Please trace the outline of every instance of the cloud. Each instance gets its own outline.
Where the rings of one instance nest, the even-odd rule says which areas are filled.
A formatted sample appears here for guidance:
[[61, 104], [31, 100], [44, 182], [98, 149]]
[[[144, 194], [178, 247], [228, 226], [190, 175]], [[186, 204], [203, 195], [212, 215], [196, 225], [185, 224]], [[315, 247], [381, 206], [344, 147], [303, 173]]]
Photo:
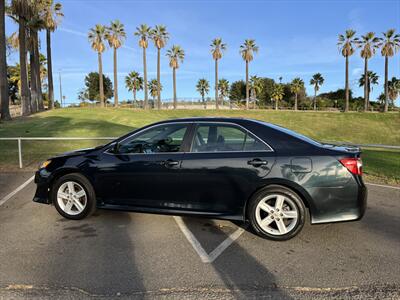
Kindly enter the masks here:
[[357, 77], [355, 76], [360, 76], [358, 75], [362, 74], [363, 69], [361, 68], [354, 68], [352, 71], [352, 76]]
[[361, 21], [363, 14], [362, 10], [359, 8], [355, 8], [351, 10], [350, 10], [348, 14], [349, 26], [350, 28], [355, 30], [358, 31], [364, 31], [364, 28]]
[[82, 32], [78, 31], [63, 27], [59, 27], [61, 28], [58, 28], [58, 30], [64, 32], [72, 34], [78, 36], [85, 37], [85, 38], [87, 37], [87, 33]]
[[[77, 36], [87, 38], [88, 34], [84, 32], [71, 29], [63, 27], [60, 27], [59, 30], [63, 32], [71, 34]], [[132, 47], [125, 45], [124, 44], [121, 48], [137, 52], [138, 50]]]

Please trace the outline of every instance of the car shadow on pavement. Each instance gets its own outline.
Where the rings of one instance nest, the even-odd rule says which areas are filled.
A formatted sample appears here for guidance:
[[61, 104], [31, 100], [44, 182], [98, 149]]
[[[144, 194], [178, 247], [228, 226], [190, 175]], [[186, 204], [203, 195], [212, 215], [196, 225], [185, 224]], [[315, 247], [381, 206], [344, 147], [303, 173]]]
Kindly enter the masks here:
[[400, 242], [400, 222], [399, 209], [390, 212], [377, 206], [373, 206], [375, 207], [368, 208], [365, 215], [361, 221], [362, 226], [368, 230], [378, 234], [384, 237], [392, 240], [396, 242]]
[[[227, 248], [227, 249], [210, 264], [215, 270], [223, 282], [225, 287], [234, 298], [241, 299], [254, 298], [283, 299], [291, 299], [291, 297], [277, 286], [274, 274], [259, 262], [235, 241]], [[202, 246], [208, 254], [213, 250], [233, 232], [238, 229], [237, 225], [244, 229], [248, 228], [245, 224], [237, 222], [226, 222], [231, 225], [224, 226], [219, 222], [207, 219], [189, 218], [184, 218], [185, 225], [189, 228], [199, 241]], [[210, 242], [214, 245], [211, 246], [206, 244]]]
[[113, 297], [121, 295], [135, 294], [135, 299], [140, 299], [145, 289], [142, 283], [141, 275], [136, 266], [134, 259], [134, 244], [131, 239], [132, 229], [131, 222], [132, 214], [102, 210], [98, 210], [91, 218], [79, 221], [73, 221], [59, 218], [56, 223], [56, 230], [60, 238], [54, 241], [53, 247], [57, 247], [56, 255], [48, 259], [53, 260], [47, 273], [49, 285], [81, 290], [93, 296], [99, 295]]

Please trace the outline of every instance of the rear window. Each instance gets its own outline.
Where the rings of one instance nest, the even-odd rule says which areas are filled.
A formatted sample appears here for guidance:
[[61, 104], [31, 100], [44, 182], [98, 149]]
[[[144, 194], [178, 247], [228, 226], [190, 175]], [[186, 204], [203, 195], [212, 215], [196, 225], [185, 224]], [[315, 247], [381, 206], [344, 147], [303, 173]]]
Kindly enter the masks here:
[[273, 124], [263, 122], [259, 122], [274, 129], [284, 133], [301, 140], [307, 142], [316, 146], [323, 146], [323, 144], [317, 141], [306, 136], [296, 132], [280, 126]]

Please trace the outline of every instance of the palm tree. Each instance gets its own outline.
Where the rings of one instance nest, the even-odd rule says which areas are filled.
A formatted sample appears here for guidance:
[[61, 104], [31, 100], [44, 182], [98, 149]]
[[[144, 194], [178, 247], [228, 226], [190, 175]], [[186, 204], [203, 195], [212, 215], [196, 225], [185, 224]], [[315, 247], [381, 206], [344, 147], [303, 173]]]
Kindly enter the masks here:
[[203, 106], [204, 104], [204, 109], [206, 109], [205, 95], [209, 93], [209, 84], [208, 80], [204, 79], [199, 79], [196, 86], [196, 89], [200, 94], [202, 98]]
[[151, 79], [148, 84], [150, 92], [150, 94], [153, 98], [153, 102], [155, 105], [156, 98], [161, 90], [162, 90], [162, 86], [157, 79]]
[[250, 95], [254, 102], [253, 103], [253, 109], [257, 108], [256, 107], [256, 103], [257, 95], [258, 95], [262, 92], [263, 86], [263, 79], [257, 76], [251, 76], [250, 79]]
[[294, 110], [297, 111], [298, 107], [298, 95], [303, 89], [304, 91], [304, 81], [300, 78], [294, 78], [292, 82], [291, 81], [291, 86], [290, 88], [291, 92], [295, 94], [295, 99]]
[[103, 79], [102, 54], [106, 49], [105, 41], [106, 37], [106, 27], [102, 25], [98, 24], [93, 27], [95, 28], [90, 29], [88, 36], [89, 41], [91, 44], [92, 49], [98, 53], [99, 80], [99, 84], [100, 102], [101, 107], [104, 107], [105, 103], [104, 102], [104, 90]]
[[[370, 71], [367, 72], [367, 76], [366, 78], [363, 74], [360, 78], [359, 81], [359, 87], [364, 87], [364, 90], [368, 91], [366, 96], [369, 101], [369, 95], [372, 89], [372, 85], [377, 85], [378, 83], [379, 76], [374, 72]], [[367, 81], [364, 80], [367, 78]], [[367, 82], [367, 84], [364, 83]]]
[[132, 71], [125, 77], [125, 84], [128, 90], [133, 92], [133, 99], [136, 103], [136, 92], [143, 89], [143, 78], [141, 77], [140, 76], [138, 72]]
[[27, 28], [26, 21], [31, 14], [32, 7], [32, 3], [30, 1], [22, 0], [12, 0], [10, 9], [11, 13], [11, 17], [18, 23], [19, 27], [18, 39], [19, 41], [19, 51], [21, 86], [20, 94], [21, 98], [22, 110], [22, 115], [25, 116], [31, 114], [30, 101], [30, 94], [28, 82], [27, 52], [26, 37]]
[[40, 53], [39, 58], [40, 69], [39, 76], [40, 82], [43, 87], [45, 84], [45, 80], [48, 75], [48, 71], [46, 67], [47, 63], [47, 57]]
[[219, 80], [218, 83], [219, 94], [222, 101], [222, 106], [224, 103], [224, 99], [228, 96], [229, 92], [229, 81], [223, 78]]
[[7, 74], [6, 51], [6, 46], [5, 23], [5, 0], [0, 0], [0, 108], [1, 120], [11, 120], [9, 108], [8, 86], [7, 79]]
[[337, 44], [342, 54], [345, 58], [345, 107], [344, 111], [348, 113], [349, 107], [349, 57], [354, 54], [358, 41], [359, 41], [357, 37], [355, 37], [356, 32], [351, 29], [347, 29], [344, 35], [340, 34], [338, 37], [338, 42]]
[[157, 101], [157, 105], [158, 109], [161, 109], [161, 92], [160, 69], [160, 63], [161, 49], [164, 48], [169, 38], [169, 34], [167, 31], [165, 26], [161, 25], [156, 25], [154, 29], [151, 32], [151, 37], [157, 50], [157, 76], [158, 86]]
[[47, 0], [46, 5], [44, 11], [44, 17], [46, 32], [47, 59], [47, 67], [48, 71], [47, 75], [48, 81], [48, 88], [49, 108], [52, 109], [54, 108], [54, 93], [53, 78], [52, 66], [51, 43], [51, 33], [55, 31], [60, 22], [62, 17], [64, 16], [62, 12], [62, 6], [60, 3], [56, 3], [52, 0]]
[[[380, 41], [378, 37], [375, 37], [375, 33], [373, 32], [369, 32], [365, 35], [361, 36], [361, 40], [358, 43], [361, 48], [361, 57], [364, 58], [364, 81], [366, 82], [368, 79], [368, 60], [374, 55], [376, 50], [379, 46], [379, 41]], [[369, 94], [368, 87], [366, 84], [364, 87], [364, 111], [368, 111], [369, 98]]]
[[258, 52], [259, 48], [255, 43], [255, 40], [251, 39], [246, 39], [242, 45], [240, 47], [240, 53], [243, 59], [246, 63], [246, 109], [250, 108], [249, 107], [249, 69], [248, 71], [249, 66], [249, 62], [253, 60], [253, 55]]
[[324, 82], [324, 78], [323, 77], [320, 73], [317, 73], [313, 75], [310, 81], [310, 85], [313, 85], [314, 89], [314, 99], [313, 103], [314, 111], [316, 111], [316, 104], [317, 92], [319, 91], [320, 87]]
[[223, 43], [221, 38], [215, 38], [214, 40], [213, 38], [211, 45], [210, 44], [212, 56], [215, 61], [215, 93], [216, 109], [220, 108], [219, 107], [218, 86], [219, 81], [218, 80], [218, 60], [222, 58], [223, 53], [226, 49], [227, 47], [225, 43]]
[[124, 27], [124, 25], [118, 20], [114, 20], [116, 21], [111, 22], [110, 27], [107, 28], [106, 37], [108, 41], [110, 48], [113, 48], [113, 53], [114, 75], [114, 106], [117, 107], [118, 105], [118, 90], [117, 55], [117, 49], [121, 47], [126, 37], [126, 33]]
[[385, 96], [384, 113], [388, 111], [389, 94], [388, 85], [388, 63], [389, 57], [392, 57], [400, 48], [400, 36], [399, 34], [395, 34], [395, 29], [389, 29], [387, 32], [383, 33], [384, 38], [380, 39], [380, 41], [379, 45], [381, 48], [381, 53], [385, 58], [385, 82], [384, 86]]
[[388, 82], [388, 91], [389, 99], [391, 100], [392, 104], [392, 106], [394, 106], [394, 102], [398, 97], [400, 94], [400, 79], [395, 78], [397, 77], [391, 77], [393, 78], [389, 81]]
[[146, 54], [146, 50], [148, 46], [148, 41], [150, 37], [151, 29], [150, 27], [145, 24], [141, 24], [140, 26], [136, 28], [136, 33], [135, 31], [134, 35], [139, 37], [139, 45], [143, 50], [143, 62], [144, 82], [144, 109], [148, 109], [148, 96], [147, 75], [147, 69]]
[[283, 99], [284, 93], [284, 88], [282, 84], [274, 84], [273, 89], [271, 95], [272, 99], [275, 101], [275, 110], [278, 110], [278, 102]]
[[28, 47], [30, 54], [31, 80], [30, 84], [31, 90], [31, 111], [34, 112], [45, 109], [44, 108], [42, 93], [42, 89], [40, 75], [40, 58], [39, 47], [40, 41], [38, 32], [45, 28], [45, 22], [43, 17], [43, 13], [45, 9], [45, 1], [44, 0], [40, 1], [33, 1], [32, 6], [31, 13], [27, 22], [28, 36]]
[[176, 83], [176, 71], [179, 67], [179, 62], [183, 62], [185, 55], [184, 50], [178, 45], [174, 45], [168, 50], [166, 55], [169, 59], [170, 60], [169, 65], [173, 70], [173, 104], [175, 110], [177, 107]]

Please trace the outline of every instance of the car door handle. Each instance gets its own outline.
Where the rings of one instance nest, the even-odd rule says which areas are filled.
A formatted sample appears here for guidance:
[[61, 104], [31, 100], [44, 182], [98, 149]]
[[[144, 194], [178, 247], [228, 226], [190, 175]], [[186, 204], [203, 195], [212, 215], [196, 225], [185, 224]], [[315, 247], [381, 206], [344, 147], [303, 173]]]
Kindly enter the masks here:
[[179, 165], [179, 161], [176, 161], [168, 159], [168, 160], [162, 162], [163, 165], [167, 167], [170, 167]]
[[268, 161], [259, 159], [258, 158], [254, 158], [256, 159], [253, 159], [249, 161], [248, 160], [248, 164], [253, 166], [256, 167], [264, 166], [268, 164]]

